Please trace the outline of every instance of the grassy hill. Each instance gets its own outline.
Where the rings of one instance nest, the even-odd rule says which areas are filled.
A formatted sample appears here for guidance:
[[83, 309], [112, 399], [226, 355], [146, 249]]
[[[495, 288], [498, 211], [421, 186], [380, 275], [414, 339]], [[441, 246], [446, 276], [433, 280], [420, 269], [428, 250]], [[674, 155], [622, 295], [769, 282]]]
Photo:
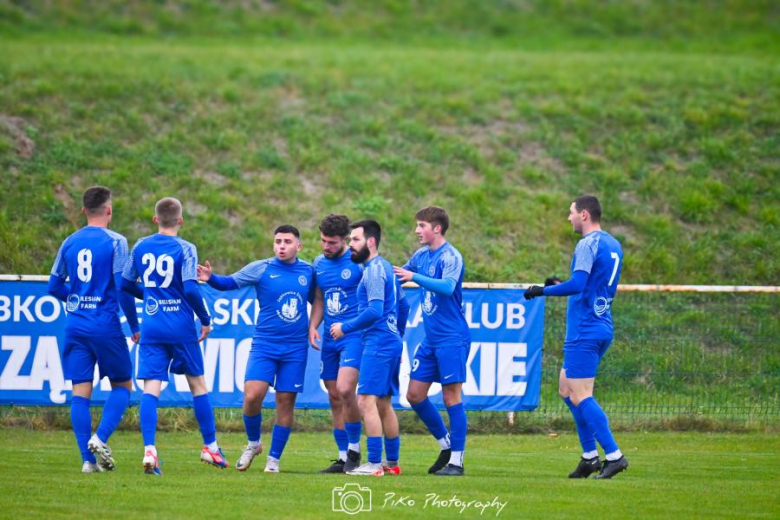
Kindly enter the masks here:
[[80, 193], [92, 183], [106, 184], [116, 192], [114, 228], [132, 240], [152, 232], [151, 213], [155, 200], [173, 194], [185, 202], [184, 234], [219, 271], [231, 271], [254, 259], [271, 255], [271, 231], [277, 223], [296, 223], [304, 234], [304, 258], [318, 254], [317, 222], [330, 211], [377, 218], [385, 227], [384, 255], [400, 263], [415, 249], [413, 213], [431, 202], [448, 207], [454, 222], [449, 238], [465, 254], [468, 281], [530, 281], [566, 271], [576, 237], [565, 220], [571, 199], [584, 192], [598, 194], [605, 208], [604, 227], [623, 241], [626, 252], [624, 283], [720, 283], [779, 284], [780, 167], [780, 77], [778, 9], [769, 2], [426, 1], [224, 2], [215, 8], [211, 2], [0, 2], [0, 273], [47, 273], [61, 240], [80, 226]]

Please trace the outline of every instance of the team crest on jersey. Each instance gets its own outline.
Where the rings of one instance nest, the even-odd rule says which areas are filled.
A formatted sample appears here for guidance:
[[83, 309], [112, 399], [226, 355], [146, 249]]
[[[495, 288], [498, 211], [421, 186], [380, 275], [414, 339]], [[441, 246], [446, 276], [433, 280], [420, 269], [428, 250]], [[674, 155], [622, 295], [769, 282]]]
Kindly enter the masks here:
[[422, 308], [425, 313], [429, 315], [433, 314], [437, 309], [436, 299], [434, 294], [430, 291], [426, 290], [424, 300], [423, 298]]
[[157, 301], [153, 298], [150, 297], [146, 299], [145, 306], [145, 313], [150, 316], [155, 314], [159, 309], [159, 305]]
[[75, 294], [70, 294], [67, 299], [67, 305], [66, 307], [68, 312], [73, 312], [77, 310], [79, 306], [80, 300], [79, 295]]
[[388, 328], [393, 332], [397, 334], [398, 333], [397, 320], [396, 315], [392, 314], [388, 317], [387, 322]]
[[348, 269], [344, 269], [341, 273], [341, 275], [342, 279], [347, 280], [351, 277], [351, 271]]
[[594, 313], [599, 316], [605, 314], [609, 309], [611, 305], [612, 298], [599, 297], [595, 301], [593, 307]]
[[294, 291], [288, 291], [280, 296], [277, 301], [281, 306], [277, 311], [277, 316], [284, 321], [288, 323], [294, 323], [298, 321], [306, 310], [304, 302], [300, 294]]
[[428, 270], [429, 276], [433, 277], [435, 274], [436, 268], [435, 270], [435, 265], [431, 265]]
[[305, 286], [307, 285], [307, 280], [305, 276], [301, 275], [298, 279], [300, 285]]
[[326, 307], [328, 315], [332, 317], [335, 317], [347, 311], [350, 306], [346, 304], [347, 294], [339, 287], [330, 289], [325, 293]]

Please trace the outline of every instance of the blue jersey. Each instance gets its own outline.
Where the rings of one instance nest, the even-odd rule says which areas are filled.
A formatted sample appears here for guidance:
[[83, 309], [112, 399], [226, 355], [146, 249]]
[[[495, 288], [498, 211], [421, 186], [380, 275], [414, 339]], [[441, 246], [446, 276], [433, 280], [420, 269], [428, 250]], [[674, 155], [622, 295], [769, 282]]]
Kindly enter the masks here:
[[[324, 303], [324, 328], [322, 346], [323, 350], [337, 349], [336, 345], [330, 334], [330, 327], [333, 323], [342, 322], [352, 319], [358, 315], [358, 309], [356, 291], [362, 277], [364, 268], [362, 264], [357, 264], [351, 260], [351, 254], [349, 250], [337, 258], [329, 259], [322, 255], [318, 256], [314, 261], [313, 265], [316, 285], [322, 291]], [[345, 335], [339, 342], [343, 342], [353, 337], [360, 337], [358, 330]]]
[[364, 347], [364, 353], [372, 352], [380, 355], [393, 356], [400, 356], [403, 346], [398, 332], [397, 319], [398, 292], [399, 286], [391, 264], [380, 255], [366, 263], [363, 275], [357, 289], [358, 313], [362, 313], [369, 305], [370, 300], [383, 300], [383, 312], [381, 317], [361, 333]]
[[253, 345], [261, 344], [266, 347], [271, 347], [281, 351], [288, 351], [289, 347], [304, 348], [308, 345], [308, 318], [307, 305], [313, 298], [313, 270], [310, 263], [297, 259], [290, 264], [281, 261], [274, 257], [253, 262], [230, 276], [239, 287], [254, 286], [260, 307], [253, 339]]
[[68, 237], [61, 246], [54, 263], [51, 274], [62, 279], [70, 278], [70, 290], [66, 305], [68, 316], [65, 333], [76, 336], [88, 336], [112, 334], [122, 335], [118, 312], [117, 289], [114, 278], [114, 273], [121, 273], [125, 266], [128, 256], [128, 247], [126, 237], [102, 227], [87, 226]]
[[141, 339], [143, 343], [157, 343], [176, 344], [197, 342], [199, 336], [194, 319], [194, 311], [185, 298], [184, 282], [191, 280], [197, 281], [197, 251], [194, 245], [177, 236], [156, 234], [140, 239], [134, 246], [123, 274], [124, 279], [135, 282], [140, 274], [144, 295], [144, 305], [143, 320], [141, 324]]
[[613, 339], [613, 324], [611, 314], [611, 305], [616, 293], [622, 267], [623, 253], [619, 242], [605, 231], [596, 230], [583, 237], [576, 246], [571, 265], [571, 272], [583, 271], [589, 274], [584, 290], [580, 293], [569, 296], [567, 312], [566, 342], [583, 339]]
[[426, 344], [432, 348], [455, 346], [459, 347], [470, 340], [470, 331], [463, 312], [463, 295], [462, 286], [464, 274], [464, 263], [461, 254], [449, 242], [445, 243], [435, 251], [426, 246], [417, 250], [403, 268], [433, 279], [452, 279], [455, 283], [455, 288], [451, 296], [433, 292], [421, 286], [421, 301]]

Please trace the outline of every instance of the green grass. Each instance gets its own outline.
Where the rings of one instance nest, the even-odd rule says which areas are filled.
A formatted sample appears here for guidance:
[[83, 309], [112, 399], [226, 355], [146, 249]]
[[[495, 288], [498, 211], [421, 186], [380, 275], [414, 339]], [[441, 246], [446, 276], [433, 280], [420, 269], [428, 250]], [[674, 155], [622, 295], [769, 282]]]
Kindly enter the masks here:
[[[79, 211], [82, 190], [95, 182], [109, 185], [115, 191], [115, 229], [133, 240], [155, 231], [150, 220], [154, 201], [175, 194], [184, 201], [186, 225], [182, 232], [219, 271], [231, 271], [270, 253], [272, 227], [288, 221], [302, 228], [306, 259], [317, 255], [317, 222], [330, 211], [378, 218], [385, 228], [383, 251], [392, 262], [403, 262], [415, 248], [413, 213], [431, 203], [445, 205], [454, 219], [450, 239], [464, 253], [467, 281], [529, 281], [567, 272], [575, 237], [565, 217], [571, 199], [584, 191], [598, 194], [605, 206], [605, 227], [623, 241], [626, 252], [623, 283], [776, 284], [780, 273], [780, 185], [777, 181], [780, 117], [776, 14], [766, 2], [680, 3], [675, 17], [670, 4], [577, 2], [431, 3], [384, 2], [374, 11], [359, 2], [273, 3], [270, 12], [210, 13], [203, 2], [188, 2], [182, 10], [141, 1], [125, 9], [115, 2], [3, 5], [11, 28], [0, 36], [0, 145], [0, 272], [47, 273], [62, 239], [82, 224]], [[533, 25], [539, 29], [496, 36], [480, 22], [490, 19]], [[290, 18], [290, 35], [250, 27]], [[111, 25], [112, 17], [152, 28], [128, 32]], [[244, 19], [248, 28], [230, 32], [219, 27], [226, 20]], [[348, 36], [328, 28], [329, 23], [357, 29]], [[382, 24], [398, 29], [394, 39], [375, 29]], [[178, 29], [161, 29], [170, 17]], [[544, 30], [560, 19], [560, 31]]]
[[[466, 462], [467, 476], [458, 480], [433, 478], [424, 473], [436, 453], [435, 443], [427, 436], [405, 435], [402, 441], [402, 475], [398, 478], [362, 479], [314, 474], [332, 456], [333, 442], [328, 434], [293, 433], [282, 461], [283, 474], [263, 475], [261, 459], [247, 473], [209, 468], [196, 461], [200, 447], [198, 433], [160, 433], [157, 446], [164, 461], [162, 479], [144, 476], [140, 471], [141, 441], [137, 433], [118, 432], [111, 440], [119, 469], [112, 474], [80, 475], [80, 460], [70, 432], [38, 432], [13, 429], [0, 431], [0, 441], [9, 448], [0, 462], [0, 503], [3, 517], [100, 517], [124, 518], [150, 516], [170, 518], [229, 517], [308, 518], [338, 516], [331, 513], [331, 489], [350, 481], [371, 487], [374, 507], [371, 515], [398, 518], [474, 518], [479, 512], [423, 508], [428, 493], [437, 493], [444, 499], [456, 494], [459, 499], [490, 501], [495, 497], [507, 504], [500, 518], [568, 518], [582, 516], [583, 511], [606, 518], [646, 517], [705, 518], [776, 518], [780, 511], [776, 483], [780, 475], [780, 442], [776, 435], [672, 434], [625, 433], [617, 438], [631, 463], [629, 470], [611, 481], [572, 481], [565, 477], [575, 464], [579, 453], [576, 435], [546, 436], [476, 435], [469, 438]], [[220, 439], [232, 465], [244, 442], [241, 434], [225, 434]], [[389, 492], [416, 500], [415, 507], [381, 507]], [[487, 509], [483, 517], [495, 517], [495, 510]]]

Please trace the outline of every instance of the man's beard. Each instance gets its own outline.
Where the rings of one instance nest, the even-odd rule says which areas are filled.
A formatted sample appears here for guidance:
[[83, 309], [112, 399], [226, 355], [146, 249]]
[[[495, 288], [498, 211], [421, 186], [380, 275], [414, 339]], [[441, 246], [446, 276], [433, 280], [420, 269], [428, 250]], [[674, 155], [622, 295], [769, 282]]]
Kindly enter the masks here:
[[351, 252], [351, 259], [354, 263], [361, 264], [365, 262], [369, 258], [370, 254], [369, 248], [365, 244], [363, 248], [356, 252]]
[[346, 248], [342, 248], [337, 251], [332, 253], [328, 253], [323, 251], [323, 255], [327, 258], [329, 259], [336, 258], [340, 257], [344, 252]]

